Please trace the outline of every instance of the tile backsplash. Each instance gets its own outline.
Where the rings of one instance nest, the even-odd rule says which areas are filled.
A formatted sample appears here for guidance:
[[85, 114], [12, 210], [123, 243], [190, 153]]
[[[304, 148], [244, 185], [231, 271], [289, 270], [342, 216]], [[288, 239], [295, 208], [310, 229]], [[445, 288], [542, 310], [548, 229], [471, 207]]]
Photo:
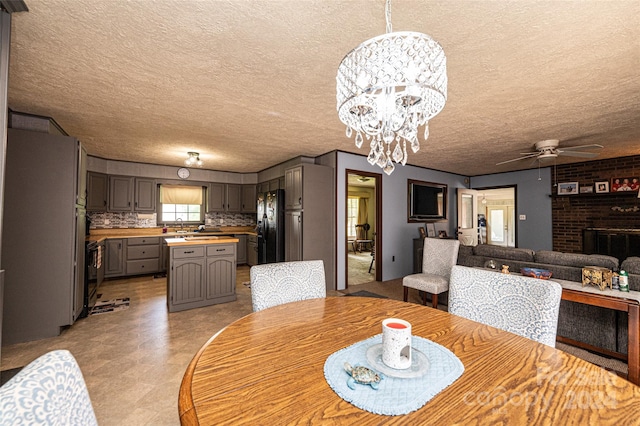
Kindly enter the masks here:
[[[163, 224], [157, 222], [157, 213], [145, 214], [128, 212], [124, 213], [102, 212], [87, 212], [87, 216], [91, 221], [91, 229], [124, 228], [150, 228], [160, 226]], [[226, 213], [205, 213], [205, 225], [209, 227], [230, 226], [255, 226], [256, 222], [256, 214]]]

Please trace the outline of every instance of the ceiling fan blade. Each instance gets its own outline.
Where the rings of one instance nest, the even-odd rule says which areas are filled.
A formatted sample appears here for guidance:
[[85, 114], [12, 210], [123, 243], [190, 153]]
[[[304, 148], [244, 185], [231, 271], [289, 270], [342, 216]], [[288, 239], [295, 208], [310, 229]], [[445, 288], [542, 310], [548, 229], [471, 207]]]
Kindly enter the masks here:
[[569, 157], [570, 157], [593, 158], [598, 156], [600, 154], [591, 152], [567, 151], [559, 151], [559, 155]]
[[526, 152], [522, 153], [521, 151], [520, 155], [537, 155], [541, 153], [538, 151], [535, 152]]
[[563, 147], [558, 149], [559, 152], [563, 152], [571, 150], [592, 149], [597, 148], [602, 150], [603, 146], [598, 144], [588, 144], [590, 145], [586, 145], [567, 147]]
[[497, 163], [496, 164], [496, 165], [500, 165], [508, 163], [525, 159], [529, 158], [536, 157], [540, 154], [538, 153], [533, 153], [531, 154], [526, 156], [513, 159]]

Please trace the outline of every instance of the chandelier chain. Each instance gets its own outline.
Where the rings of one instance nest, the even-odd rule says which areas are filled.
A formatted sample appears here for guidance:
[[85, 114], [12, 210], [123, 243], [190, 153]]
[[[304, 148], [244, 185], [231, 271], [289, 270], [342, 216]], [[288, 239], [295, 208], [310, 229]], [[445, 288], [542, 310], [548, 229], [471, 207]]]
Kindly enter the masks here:
[[387, 35], [388, 34], [393, 32], [392, 28], [391, 15], [391, 0], [386, 0], [385, 7], [386, 30]]

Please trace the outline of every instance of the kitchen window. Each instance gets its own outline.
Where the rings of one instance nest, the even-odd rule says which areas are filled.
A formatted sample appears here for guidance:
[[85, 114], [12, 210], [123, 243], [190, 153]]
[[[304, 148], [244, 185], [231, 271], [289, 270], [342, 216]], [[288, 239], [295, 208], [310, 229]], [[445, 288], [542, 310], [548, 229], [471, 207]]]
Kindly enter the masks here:
[[160, 185], [160, 215], [157, 222], [168, 224], [189, 223], [204, 223], [204, 194], [205, 188], [198, 186], [172, 185]]

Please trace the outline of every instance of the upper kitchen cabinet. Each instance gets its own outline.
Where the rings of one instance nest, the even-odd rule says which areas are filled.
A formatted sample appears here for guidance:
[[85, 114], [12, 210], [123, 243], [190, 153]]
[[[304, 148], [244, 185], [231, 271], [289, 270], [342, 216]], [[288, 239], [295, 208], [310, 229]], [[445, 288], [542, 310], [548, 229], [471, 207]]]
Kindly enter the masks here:
[[136, 178], [125, 176], [109, 176], [109, 211], [115, 211], [128, 212], [132, 211], [141, 212], [153, 212], [156, 208], [156, 183], [154, 179], [142, 178]]
[[222, 183], [209, 183], [207, 190], [207, 212], [222, 212], [226, 210], [226, 185]]
[[250, 185], [228, 184], [218, 183], [210, 183], [208, 187], [207, 208], [207, 212], [240, 212], [251, 213], [256, 212], [256, 185]]
[[134, 204], [134, 210], [139, 211], [154, 212], [156, 209], [156, 182], [154, 179], [136, 178], [134, 180], [135, 185]]
[[301, 165], [285, 171], [285, 209], [291, 210], [296, 209], [303, 209], [303, 166]]
[[107, 211], [108, 195], [108, 177], [106, 174], [93, 172], [87, 172], [87, 211]]
[[240, 212], [242, 209], [242, 186], [234, 184], [226, 184], [227, 192], [227, 211], [232, 212]]
[[257, 198], [256, 185], [249, 185], [242, 185], [242, 202], [241, 211], [244, 213], [257, 213]]

